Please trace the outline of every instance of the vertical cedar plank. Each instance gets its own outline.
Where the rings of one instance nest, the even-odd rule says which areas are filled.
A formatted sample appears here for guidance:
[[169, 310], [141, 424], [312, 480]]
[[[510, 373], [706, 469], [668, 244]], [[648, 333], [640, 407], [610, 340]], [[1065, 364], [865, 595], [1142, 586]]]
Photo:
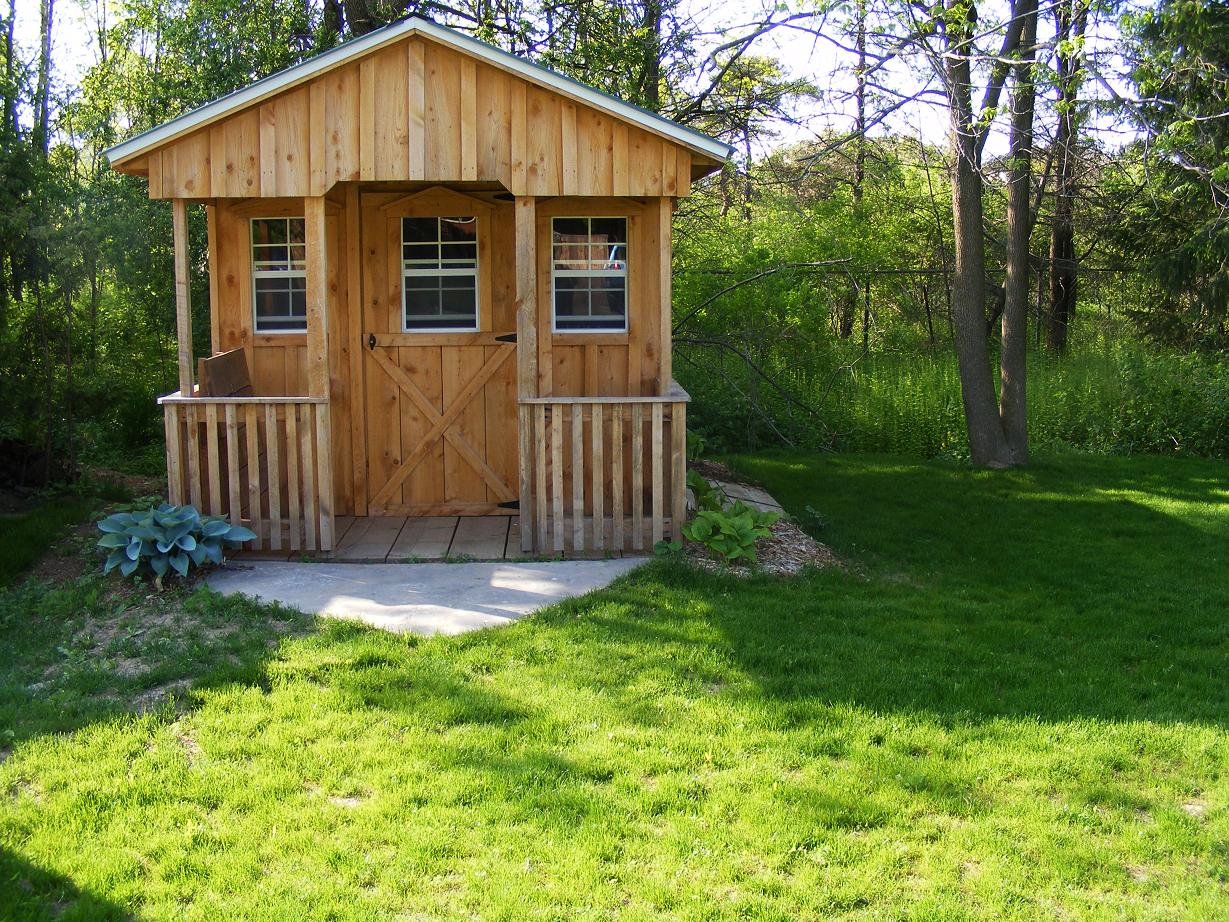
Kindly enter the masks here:
[[177, 356], [180, 395], [191, 398], [193, 385], [192, 368], [192, 334], [187, 202], [180, 197], [172, 201], [173, 217], [173, 238], [177, 336]]
[[526, 192], [528, 157], [527, 126], [527, 82], [515, 78], [511, 83], [511, 129], [510, 136], [511, 158], [511, 192], [518, 197]]
[[664, 529], [663, 436], [663, 404], [655, 401], [652, 405], [651, 451], [652, 459], [652, 540], [654, 546], [664, 538]]
[[183, 474], [181, 450], [182, 446], [178, 407], [169, 403], [164, 405], [164, 416], [166, 439], [168, 474], [168, 502], [179, 506], [184, 503]]
[[634, 550], [642, 550], [644, 545], [643, 536], [644, 485], [643, 468], [644, 455], [643, 438], [643, 404], [633, 402], [631, 412], [632, 436], [631, 440], [632, 488], [632, 544]]
[[577, 113], [575, 104], [566, 100], [562, 102], [561, 137], [561, 147], [560, 151], [563, 195], [573, 196], [580, 194], [579, 185], [577, 151]]
[[409, 180], [423, 180], [426, 174], [426, 154], [425, 121], [426, 104], [425, 49], [423, 39], [412, 39], [408, 44], [408, 75], [407, 84], [409, 99]]
[[300, 496], [302, 488], [302, 480], [299, 467], [299, 445], [296, 404], [286, 404], [285, 409], [287, 469], [288, 515], [289, 541], [291, 550], [299, 550], [302, 546], [301, 541], [302, 529]]
[[200, 450], [197, 407], [185, 404], [184, 408], [187, 427], [187, 449], [188, 457], [187, 462], [189, 494], [192, 505], [199, 511], [202, 507], [201, 457]]
[[551, 463], [552, 501], [554, 544], [552, 550], [562, 553], [565, 549], [562, 433], [563, 425], [562, 418], [563, 414], [562, 405], [551, 406]]
[[324, 197], [309, 197], [304, 200], [305, 214], [307, 305], [307, 366], [310, 395], [329, 398], [328, 333], [328, 316], [329, 286], [326, 203]]
[[359, 152], [360, 178], [365, 181], [371, 181], [377, 179], [375, 154], [376, 142], [376, 118], [375, 114], [376, 94], [376, 58], [369, 56], [359, 61], [360, 90], [359, 95]]
[[585, 507], [584, 484], [584, 439], [583, 408], [582, 404], [572, 404], [572, 455], [571, 459], [573, 523], [573, 546], [576, 551], [582, 551], [585, 545], [584, 532], [584, 515]]
[[624, 544], [624, 523], [623, 440], [623, 405], [616, 404], [611, 421], [611, 473], [610, 478], [611, 488], [612, 546], [613, 550], [622, 551]]
[[262, 195], [273, 196], [280, 194], [277, 181], [276, 111], [274, 101], [269, 101], [259, 107], [259, 144], [260, 148], [259, 163]]
[[[259, 439], [259, 419], [256, 405], [248, 404], [245, 408], [245, 415], [249, 501], [249, 527], [258, 535], [253, 544], [254, 549], [262, 549], [264, 541], [264, 532], [261, 513], [261, 498], [262, 492], [259, 460], [260, 456]], [[266, 440], [270, 440], [270, 434], [266, 432]]]
[[311, 195], [323, 195], [329, 187], [327, 160], [325, 141], [327, 131], [326, 84], [322, 79], [309, 83], [309, 170], [310, 176], [309, 191]]
[[228, 515], [232, 524], [239, 524], [241, 517], [240, 484], [241, 469], [239, 459], [239, 432], [237, 420], [237, 404], [226, 404], [224, 408], [226, 440], [228, 493]]
[[528, 552], [533, 551], [534, 515], [532, 504], [533, 453], [532, 408], [528, 405], [521, 403], [518, 407], [518, 460], [520, 504], [519, 508], [521, 543], [521, 551]]
[[536, 513], [537, 537], [537, 552], [544, 553], [547, 547], [547, 499], [548, 495], [546, 449], [547, 434], [546, 423], [546, 406], [537, 404], [533, 407], [534, 419], [534, 440], [536, 447], [536, 482], [534, 498]]
[[[266, 474], [269, 498], [268, 504], [269, 514], [269, 547], [273, 550], [282, 550], [282, 520], [281, 515], [279, 443], [280, 436], [276, 404], [265, 404], [266, 457]], [[249, 459], [249, 465], [260, 463], [258, 459]]]
[[288, 414], [294, 412], [299, 414], [298, 425], [299, 444], [296, 448], [301, 457], [300, 474], [302, 479], [303, 501], [303, 520], [306, 550], [317, 550], [316, 513], [316, 479], [312, 447], [313, 437], [312, 404], [297, 404], [288, 406]]
[[614, 196], [626, 197], [630, 195], [628, 152], [628, 125], [621, 120], [616, 120], [613, 126], [612, 147], [612, 191]]
[[592, 470], [591, 475], [592, 531], [592, 542], [595, 549], [603, 549], [605, 545], [604, 486], [604, 455], [603, 434], [604, 424], [602, 404], [593, 404], [591, 408], [591, 448]]
[[461, 173], [460, 178], [464, 181], [476, 181], [478, 177], [477, 132], [476, 62], [466, 55], [461, 61], [460, 108], [461, 150]]
[[673, 402], [671, 413], [671, 493], [672, 521], [671, 538], [675, 541], [682, 541], [681, 529], [685, 519], [686, 509], [685, 502], [686, 480], [686, 404], [682, 402]]
[[331, 551], [333, 547], [334, 519], [333, 500], [333, 482], [330, 453], [331, 445], [330, 407], [328, 403], [314, 405], [315, 429], [318, 475], [319, 548], [323, 551]]
[[[350, 392], [352, 396], [351, 417], [351, 439], [354, 515], [366, 515], [367, 509], [366, 418], [365, 389], [363, 385], [363, 349], [359, 347], [363, 324], [363, 305], [362, 250], [360, 232], [360, 200], [357, 186], [348, 185], [345, 192], [346, 222], [345, 238], [347, 250], [345, 260], [348, 278], [347, 283]], [[414, 143], [411, 136], [409, 156], [413, 157]]]
[[221, 461], [218, 451], [218, 403], [205, 403], [205, 432], [206, 462], [209, 466], [209, 515], [222, 515], [222, 470]]

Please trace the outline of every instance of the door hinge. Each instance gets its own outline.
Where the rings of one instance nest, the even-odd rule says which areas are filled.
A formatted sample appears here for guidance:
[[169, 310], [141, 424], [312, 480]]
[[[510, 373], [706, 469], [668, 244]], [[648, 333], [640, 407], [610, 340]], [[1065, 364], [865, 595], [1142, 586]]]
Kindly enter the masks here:
[[503, 334], [495, 336], [495, 340], [499, 342], [512, 343], [517, 343], [517, 335], [516, 331], [511, 333]]
[[500, 502], [498, 505], [500, 509], [520, 510], [520, 504], [519, 500], [512, 500], [514, 501]]
[[368, 338], [367, 343], [369, 350], [373, 350], [376, 348], [377, 342], [375, 334], [371, 333]]

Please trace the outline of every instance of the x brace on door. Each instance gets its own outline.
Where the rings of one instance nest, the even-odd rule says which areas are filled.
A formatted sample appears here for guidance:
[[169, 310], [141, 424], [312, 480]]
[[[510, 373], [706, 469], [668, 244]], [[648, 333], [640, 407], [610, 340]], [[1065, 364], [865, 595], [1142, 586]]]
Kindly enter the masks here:
[[381, 347], [370, 347], [370, 354], [431, 424], [431, 428], [422, 439], [408, 454], [386, 484], [371, 498], [368, 511], [370, 515], [385, 515], [391, 498], [442, 436], [480, 476], [502, 503], [516, 499], [515, 491], [486, 462], [478, 451], [459, 433], [452, 430], [451, 426], [474, 398], [481, 393], [487, 383], [517, 348], [513, 343], [500, 346], [442, 414], [413, 381], [388, 355]]

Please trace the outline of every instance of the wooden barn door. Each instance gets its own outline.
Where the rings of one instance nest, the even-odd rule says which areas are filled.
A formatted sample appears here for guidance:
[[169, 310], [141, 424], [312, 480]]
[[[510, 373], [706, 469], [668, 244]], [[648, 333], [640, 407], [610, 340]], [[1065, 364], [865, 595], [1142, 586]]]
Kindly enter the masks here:
[[[369, 515], [469, 515], [514, 514], [517, 496], [516, 366], [514, 326], [506, 331], [496, 325], [505, 314], [494, 280], [500, 272], [493, 231], [496, 208], [468, 196], [439, 188], [411, 195], [380, 193], [361, 196], [365, 306], [361, 348], [364, 359]], [[473, 216], [476, 223], [478, 331], [454, 332], [407, 329], [403, 281], [403, 218], [458, 218]]]

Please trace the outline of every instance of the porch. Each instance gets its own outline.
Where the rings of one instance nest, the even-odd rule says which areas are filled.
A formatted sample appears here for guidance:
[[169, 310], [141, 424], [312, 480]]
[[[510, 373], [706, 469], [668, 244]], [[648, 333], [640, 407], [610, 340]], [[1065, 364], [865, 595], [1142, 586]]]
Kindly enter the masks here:
[[[671, 379], [669, 355], [669, 199], [618, 200], [634, 259], [619, 290], [628, 292], [623, 329], [582, 332], [555, 329], [552, 292], [553, 228], [562, 215], [607, 213], [606, 200], [511, 196], [497, 187], [461, 190], [438, 184], [344, 183], [322, 196], [272, 202], [208, 200], [211, 361], [231, 354], [244, 374], [242, 389], [206, 387], [211, 375], [193, 375], [185, 200], [173, 199], [180, 390], [163, 398], [170, 499], [243, 523], [258, 535], [252, 549], [263, 554], [369, 560], [583, 556], [643, 553], [674, 533], [684, 514], [687, 394]], [[472, 332], [412, 329], [405, 317], [403, 222], [425, 215], [475, 215], [477, 283]], [[268, 332], [254, 322], [255, 224], [301, 215], [303, 316], [296, 331]], [[424, 529], [433, 536], [424, 551], [406, 549]]]

